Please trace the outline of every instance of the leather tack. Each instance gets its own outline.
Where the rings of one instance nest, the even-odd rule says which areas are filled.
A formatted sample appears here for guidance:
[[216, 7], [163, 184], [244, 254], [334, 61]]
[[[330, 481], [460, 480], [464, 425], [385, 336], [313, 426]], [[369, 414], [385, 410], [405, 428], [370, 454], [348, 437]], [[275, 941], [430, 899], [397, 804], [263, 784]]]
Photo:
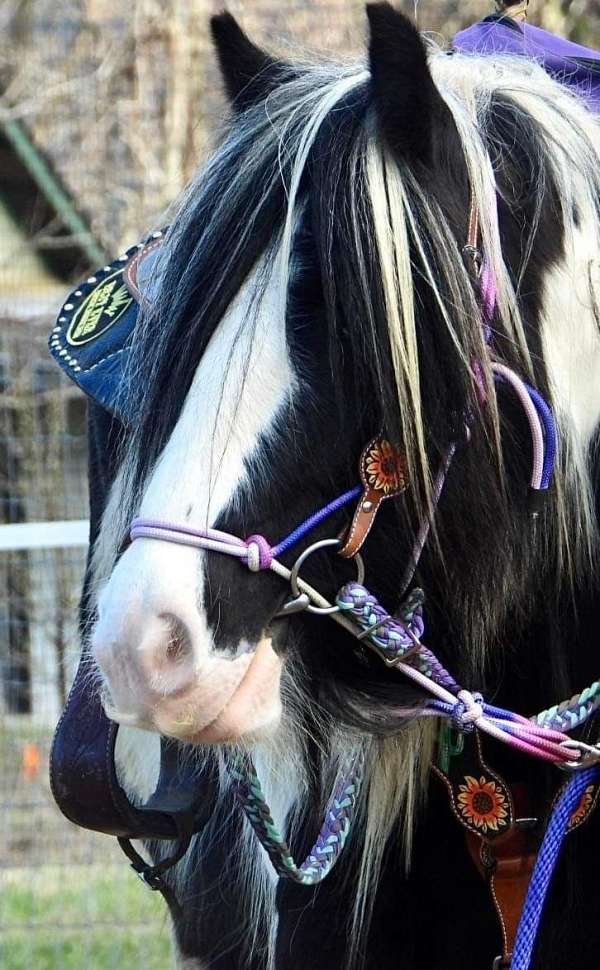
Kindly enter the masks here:
[[[509, 786], [497, 772], [491, 770], [483, 758], [479, 733], [475, 731], [470, 734], [460, 734], [451, 746], [441, 731], [438, 749], [438, 764], [432, 766], [434, 772], [444, 783], [449, 793], [451, 810], [464, 828], [469, 855], [489, 889], [502, 932], [503, 952], [494, 962], [492, 970], [509, 970], [520, 919], [539, 849], [540, 834], [533, 792], [525, 785], [516, 783]], [[600, 800], [600, 785], [589, 785], [571, 817], [568, 832], [573, 831], [589, 819]], [[563, 785], [555, 798], [565, 790]]]
[[360, 463], [360, 475], [364, 490], [360, 498], [344, 545], [339, 554], [345, 558], [352, 558], [360, 551], [372, 527], [379, 509], [384, 500], [401, 494], [408, 486], [406, 463], [404, 456], [384, 437], [379, 436], [370, 441], [362, 453]]
[[519, 922], [538, 853], [538, 840], [532, 832], [515, 825], [507, 836], [492, 845], [471, 831], [466, 832], [467, 846], [471, 857], [482, 877], [488, 884], [501, 929], [503, 941], [502, 965], [509, 965], [514, 948]]

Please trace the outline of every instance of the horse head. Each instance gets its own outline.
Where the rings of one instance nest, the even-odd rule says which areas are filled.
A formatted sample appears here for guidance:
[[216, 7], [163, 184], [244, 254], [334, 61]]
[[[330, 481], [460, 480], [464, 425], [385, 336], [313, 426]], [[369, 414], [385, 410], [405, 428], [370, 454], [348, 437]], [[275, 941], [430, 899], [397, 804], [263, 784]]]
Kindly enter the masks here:
[[[588, 110], [534, 64], [512, 58], [465, 56], [427, 46], [411, 24], [387, 4], [371, 4], [367, 65], [283, 61], [256, 48], [227, 13], [212, 19], [214, 39], [232, 112], [215, 153], [180, 199], [159, 258], [155, 294], [136, 331], [128, 379], [138, 418], [123, 444], [122, 461], [93, 555], [98, 609], [90, 646], [112, 718], [197, 745], [274, 743], [282, 736], [329, 754], [336, 744], [382, 744], [368, 772], [387, 771], [388, 789], [417, 771], [429, 732], [413, 720], [423, 697], [344, 632], [307, 613], [281, 614], [290, 589], [274, 571], [245, 569], [234, 556], [146, 537], [127, 542], [133, 518], [178, 524], [192, 531], [215, 530], [243, 539], [260, 534], [272, 547], [316, 510], [357, 485], [359, 459], [366, 444], [381, 435], [404, 464], [407, 488], [380, 508], [362, 550], [370, 588], [392, 613], [406, 592], [403, 579], [424, 522], [431, 528], [418, 565], [417, 580], [427, 593], [430, 634], [448, 664], [467, 682], [489, 678], [537, 602], [554, 599], [593, 560], [594, 518], [587, 453], [600, 417], [597, 250], [600, 189], [596, 127]], [[554, 487], [533, 527], [528, 484], [532, 459], [528, 423], [496, 365], [508, 366], [552, 403], [560, 431]], [[352, 575], [352, 565], [328, 550], [306, 562], [304, 577], [329, 597]], [[486, 319], [479, 260], [468, 245], [474, 217], [481, 256], [494, 283], [495, 303]], [[346, 506], [315, 527], [310, 542], [345, 533], [353, 511]], [[440, 498], [434, 482], [451, 448], [455, 454]], [[290, 567], [298, 551], [289, 549], [280, 558]]]

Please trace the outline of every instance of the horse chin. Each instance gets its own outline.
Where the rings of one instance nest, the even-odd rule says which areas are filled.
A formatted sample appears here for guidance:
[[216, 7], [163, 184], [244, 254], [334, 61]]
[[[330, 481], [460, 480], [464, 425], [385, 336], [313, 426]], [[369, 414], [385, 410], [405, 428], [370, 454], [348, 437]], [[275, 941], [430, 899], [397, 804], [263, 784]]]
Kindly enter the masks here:
[[[263, 638], [253, 652], [241, 654], [237, 661], [240, 668], [230, 683], [231, 691], [227, 697], [210, 690], [210, 684], [201, 678], [186, 691], [155, 702], [152, 712], [148, 712], [143, 724], [138, 718], [134, 721], [128, 716], [108, 706], [107, 713], [112, 719], [124, 725], [140, 727], [156, 731], [163, 735], [196, 745], [214, 745], [235, 742], [243, 739], [247, 743], [265, 740], [277, 731], [281, 717], [280, 683], [282, 662], [273, 649], [271, 638]], [[236, 662], [222, 660], [218, 663], [232, 664]]]

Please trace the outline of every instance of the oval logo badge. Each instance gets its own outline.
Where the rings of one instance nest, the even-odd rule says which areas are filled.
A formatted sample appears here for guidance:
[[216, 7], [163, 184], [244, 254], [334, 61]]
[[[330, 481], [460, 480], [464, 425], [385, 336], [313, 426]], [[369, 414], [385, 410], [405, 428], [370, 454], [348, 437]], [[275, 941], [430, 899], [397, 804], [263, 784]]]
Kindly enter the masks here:
[[68, 343], [73, 346], [79, 346], [98, 338], [117, 322], [126, 312], [132, 304], [134, 300], [123, 281], [122, 268], [107, 277], [91, 291], [74, 314], [66, 336]]

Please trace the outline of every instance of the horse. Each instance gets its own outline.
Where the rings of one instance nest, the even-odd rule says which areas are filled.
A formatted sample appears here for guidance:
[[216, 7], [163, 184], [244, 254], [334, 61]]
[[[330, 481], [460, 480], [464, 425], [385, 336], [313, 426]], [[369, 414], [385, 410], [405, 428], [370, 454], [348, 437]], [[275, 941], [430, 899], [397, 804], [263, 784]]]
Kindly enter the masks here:
[[[115, 756], [119, 782], [133, 804], [142, 805], [158, 786], [161, 737], [174, 739], [177, 757], [198, 780], [214, 779], [210, 812], [186, 855], [163, 876], [178, 904], [171, 905], [175, 960], [185, 970], [322, 969], [487, 970], [508, 965], [502, 909], [484, 887], [479, 837], [503, 822], [511, 792], [523, 800], [520, 834], [535, 836], [564, 777], [554, 766], [472, 731], [485, 702], [528, 716], [572, 694], [597, 677], [598, 557], [595, 444], [600, 416], [600, 141], [597, 120], [582, 99], [529, 59], [441, 50], [388, 3], [370, 3], [367, 62], [276, 58], [255, 45], [227, 12], [211, 19], [212, 33], [231, 112], [213, 155], [177, 202], [170, 227], [143, 249], [155, 259], [118, 387], [123, 421], [101, 403], [89, 404], [92, 547], [81, 605], [88, 681], [119, 728]], [[468, 749], [471, 768], [458, 798], [448, 804], [448, 771], [439, 767], [440, 729], [421, 686], [343, 627], [307, 608], [310, 588], [330, 604], [341, 584], [353, 583], [356, 563], [385, 617], [426, 616], [425, 641], [468, 692], [447, 739], [453, 764]], [[588, 969], [599, 947], [600, 903], [596, 889], [597, 815], [569, 834], [548, 899], [534, 967]], [[308, 853], [329, 798], [352, 765], [352, 827], [326, 880], [284, 879], [259, 840], [239, 806], [229, 761], [250, 755], [270, 817], [296, 859]], [[557, 429], [553, 484], [532, 487], [530, 469], [537, 460], [527, 411], [515, 389], [525, 386], [551, 406]], [[475, 825], [476, 853], [467, 849], [460, 813]], [[308, 518], [309, 527], [295, 536], [300, 545], [272, 545]], [[139, 851], [160, 862], [165, 846], [149, 842]], [[426, 595], [406, 614], [406, 598], [418, 585]], [[488, 878], [508, 860], [487, 855]], [[283, 571], [270, 569], [274, 547]], [[296, 580], [293, 598], [282, 575]], [[584, 808], [598, 796], [592, 784]]]

